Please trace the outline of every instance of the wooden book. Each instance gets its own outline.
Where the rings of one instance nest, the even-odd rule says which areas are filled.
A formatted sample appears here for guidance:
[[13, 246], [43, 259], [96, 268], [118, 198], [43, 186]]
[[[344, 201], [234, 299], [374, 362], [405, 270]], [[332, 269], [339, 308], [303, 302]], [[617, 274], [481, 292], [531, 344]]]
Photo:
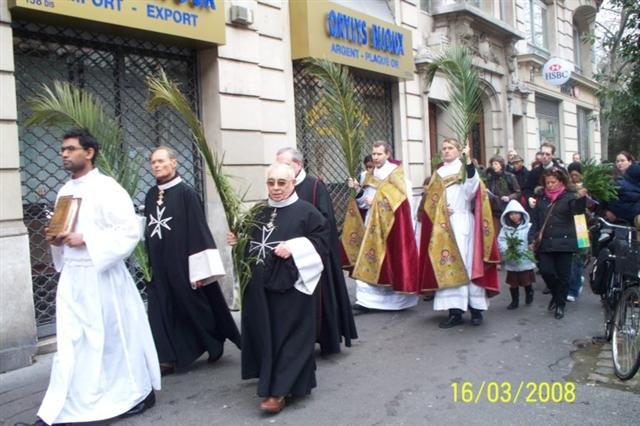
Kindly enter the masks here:
[[47, 237], [55, 238], [60, 234], [69, 232], [73, 232], [75, 227], [81, 202], [81, 198], [75, 198], [71, 195], [59, 197], [55, 207], [54, 212], [49, 224], [47, 232]]

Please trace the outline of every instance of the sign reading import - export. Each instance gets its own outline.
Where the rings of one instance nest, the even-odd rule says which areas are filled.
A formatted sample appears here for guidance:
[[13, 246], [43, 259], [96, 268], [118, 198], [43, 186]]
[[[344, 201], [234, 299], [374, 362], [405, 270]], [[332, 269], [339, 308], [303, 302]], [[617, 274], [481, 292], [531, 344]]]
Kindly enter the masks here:
[[224, 0], [9, 0], [9, 7], [22, 13], [31, 11], [81, 19], [106, 24], [112, 24], [117, 26], [194, 40], [209, 44], [223, 44], [225, 24], [224, 15]]
[[407, 79], [412, 79], [414, 67], [410, 32], [403, 28], [376, 18], [358, 12], [331, 2], [323, 1], [302, 0], [290, 2], [290, 11], [292, 47], [293, 60], [308, 57], [324, 58], [351, 66]]

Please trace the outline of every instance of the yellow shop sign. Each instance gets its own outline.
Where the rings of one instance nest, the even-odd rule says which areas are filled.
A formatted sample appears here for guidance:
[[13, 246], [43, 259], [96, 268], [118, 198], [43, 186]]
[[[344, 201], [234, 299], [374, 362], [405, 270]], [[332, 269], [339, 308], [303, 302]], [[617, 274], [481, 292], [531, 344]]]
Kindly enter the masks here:
[[411, 33], [406, 29], [328, 1], [298, 0], [289, 2], [292, 37], [292, 53], [293, 59], [312, 57], [329, 59], [335, 62], [363, 69], [406, 79], [412, 79], [414, 69], [411, 38]]
[[223, 0], [9, 0], [9, 6], [15, 12], [25, 15], [30, 13], [73, 18], [107, 24], [182, 38], [189, 39], [208, 44], [223, 44], [225, 40], [224, 33], [225, 25]]

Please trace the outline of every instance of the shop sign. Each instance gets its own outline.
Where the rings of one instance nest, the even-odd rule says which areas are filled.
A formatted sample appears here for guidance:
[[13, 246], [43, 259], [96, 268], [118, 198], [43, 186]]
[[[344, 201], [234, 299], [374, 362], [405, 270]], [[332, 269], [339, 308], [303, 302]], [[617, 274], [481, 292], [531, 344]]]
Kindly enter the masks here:
[[542, 76], [545, 82], [551, 85], [557, 86], [561, 86], [567, 82], [571, 78], [571, 73], [574, 69], [573, 64], [560, 58], [552, 57], [544, 65], [542, 71]]
[[410, 32], [403, 28], [331, 2], [321, 2], [310, 0], [290, 2], [290, 11], [292, 38], [292, 53], [293, 59], [312, 57], [328, 59], [338, 63], [407, 79], [412, 79], [414, 67]]
[[225, 40], [224, 35], [225, 22], [224, 15], [224, 0], [9, 0], [9, 5], [13, 12], [17, 12], [23, 15], [31, 14], [47, 14], [53, 16], [68, 17], [139, 30], [194, 40], [208, 44], [223, 44]]

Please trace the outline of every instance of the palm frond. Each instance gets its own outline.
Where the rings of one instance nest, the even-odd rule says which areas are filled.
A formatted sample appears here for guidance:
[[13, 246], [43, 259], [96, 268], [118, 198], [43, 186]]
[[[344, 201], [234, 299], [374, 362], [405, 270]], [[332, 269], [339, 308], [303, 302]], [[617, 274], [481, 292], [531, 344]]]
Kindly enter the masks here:
[[583, 187], [586, 188], [589, 194], [599, 201], [605, 202], [618, 198], [618, 189], [613, 178], [613, 170], [612, 165], [602, 164], [591, 158], [585, 160], [581, 163], [582, 181]]
[[208, 171], [216, 187], [222, 203], [229, 228], [235, 235], [238, 241], [232, 250], [232, 257], [235, 273], [242, 293], [251, 276], [252, 259], [246, 257], [246, 250], [252, 233], [257, 225], [255, 216], [260, 206], [247, 210], [243, 208], [246, 192], [240, 196], [233, 187], [232, 178], [223, 171], [223, 156], [212, 150], [206, 138], [203, 125], [191, 107], [187, 99], [174, 82], [169, 80], [163, 69], [158, 74], [147, 78], [147, 82], [150, 92], [150, 97], [147, 103], [147, 107], [151, 112], [163, 107], [172, 109], [182, 116], [189, 127], [196, 146], [205, 162]]
[[314, 58], [305, 61], [305, 71], [320, 81], [322, 88], [321, 102], [324, 104], [321, 110], [325, 115], [324, 120], [324, 127], [339, 143], [343, 153], [346, 169], [351, 177], [356, 176], [359, 168], [368, 119], [357, 96], [348, 68], [327, 60]]
[[[139, 179], [139, 170], [143, 159], [138, 155], [131, 158], [122, 143], [119, 125], [115, 119], [106, 114], [102, 103], [90, 93], [65, 82], [55, 81], [52, 88], [43, 84], [41, 93], [28, 100], [28, 104], [31, 110], [31, 114], [25, 122], [26, 126], [76, 127], [85, 129], [91, 133], [100, 144], [100, 148], [96, 163], [99, 170], [105, 174], [114, 178], [133, 198], [137, 190]], [[139, 245], [134, 252], [133, 257], [148, 282], [151, 278], [151, 274], [146, 253], [144, 246]]]
[[427, 68], [427, 83], [431, 84], [437, 72], [441, 72], [445, 77], [449, 85], [450, 101], [447, 109], [451, 117], [450, 127], [460, 142], [465, 146], [471, 134], [472, 127], [480, 118], [482, 107], [480, 80], [478, 68], [473, 63], [473, 56], [465, 47], [457, 45], [451, 47], [435, 59]]

